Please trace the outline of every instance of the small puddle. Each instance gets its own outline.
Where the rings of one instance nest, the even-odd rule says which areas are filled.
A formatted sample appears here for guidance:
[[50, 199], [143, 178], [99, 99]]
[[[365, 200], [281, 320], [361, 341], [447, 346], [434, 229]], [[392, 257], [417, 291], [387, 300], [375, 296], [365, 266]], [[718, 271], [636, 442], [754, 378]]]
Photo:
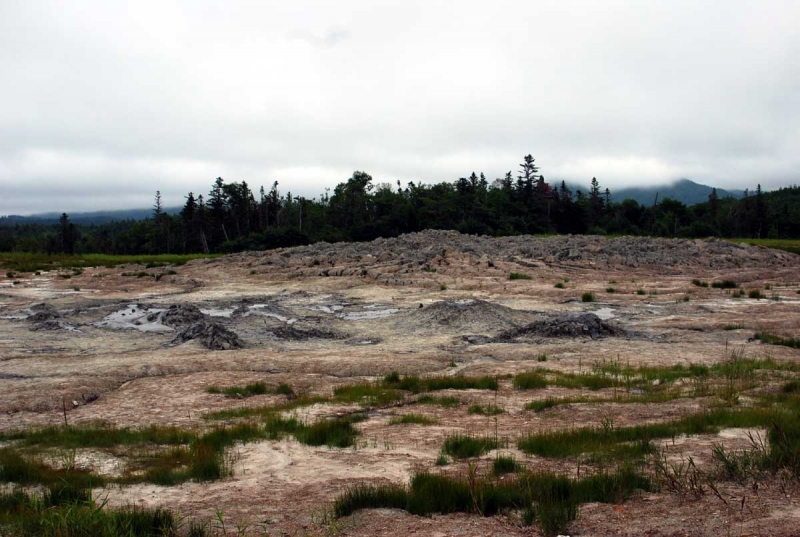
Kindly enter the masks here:
[[269, 304], [255, 304], [248, 307], [248, 312], [243, 315], [248, 316], [252, 314], [273, 318], [291, 325], [295, 323], [297, 319], [278, 314], [273, 312], [261, 311], [262, 309], [267, 308], [272, 306]]
[[161, 323], [159, 313], [166, 311], [165, 309], [151, 308], [143, 308], [135, 304], [130, 305], [111, 314], [106, 317], [101, 321], [93, 324], [98, 327], [121, 330], [137, 330], [143, 332], [173, 332], [173, 328], [167, 326]]
[[593, 312], [598, 317], [602, 320], [609, 320], [616, 317], [615, 310], [611, 308], [601, 308]]
[[379, 319], [388, 317], [399, 312], [400, 310], [396, 308], [376, 309], [377, 307], [386, 307], [375, 303], [374, 305], [363, 306], [364, 311], [349, 312], [340, 314], [337, 316], [345, 320], [355, 321]]
[[230, 318], [235, 310], [231, 308], [232, 309], [199, 309], [202, 313], [211, 317], [219, 317]]

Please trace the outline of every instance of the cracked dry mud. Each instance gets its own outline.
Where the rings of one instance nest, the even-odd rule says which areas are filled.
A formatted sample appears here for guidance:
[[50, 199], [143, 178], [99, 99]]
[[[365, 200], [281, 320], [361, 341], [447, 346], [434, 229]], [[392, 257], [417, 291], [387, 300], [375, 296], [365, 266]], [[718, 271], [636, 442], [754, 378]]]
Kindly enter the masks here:
[[[511, 440], [508, 451], [527, 467], [576, 475], [575, 462], [524, 456], [513, 441], [525, 432], [598, 425], [603, 417], [620, 426], [665, 421], [697, 412], [709, 403], [702, 397], [647, 404], [575, 403], [536, 413], [524, 408], [532, 400], [566, 396], [608, 399], [612, 390], [589, 391], [552, 387], [528, 391], [513, 390], [509, 375], [538, 368], [574, 373], [605, 358], [638, 365], [712, 364], [724, 360], [731, 348], [741, 348], [749, 356], [798, 361], [800, 351], [750, 340], [756, 330], [800, 337], [800, 258], [788, 253], [718, 241], [577, 237], [488, 239], [449, 232], [427, 232], [367, 243], [313, 246], [192, 261], [157, 281], [122, 276], [136, 267], [91, 268], [67, 281], [46, 273], [0, 289], [0, 430], [7, 431], [63, 423], [63, 402], [71, 425], [101, 421], [124, 428], [161, 424], [201, 430], [216, 425], [202, 415], [225, 408], [278, 405], [285, 395], [260, 395], [242, 400], [205, 392], [205, 388], [262, 381], [273, 387], [288, 382], [297, 393], [328, 396], [336, 385], [374, 380], [392, 372], [426, 375], [499, 375], [500, 391], [442, 391], [463, 401], [456, 409], [406, 404], [370, 409], [367, 420], [359, 423], [358, 449], [315, 448], [287, 439], [233, 447], [234, 475], [219, 481], [167, 487], [139, 485], [96, 491], [112, 505], [164, 506], [186, 516], [213, 519], [218, 508], [231, 523], [268, 523], [269, 535], [327, 535], [332, 527], [322, 523], [334, 497], [357, 481], [405, 483], [416, 470], [432, 468], [446, 436], [454, 432], [482, 434], [489, 430]], [[569, 535], [797, 535], [800, 527], [800, 491], [795, 483], [763, 482], [757, 492], [733, 482], [720, 483], [720, 492], [736, 510], [709, 494], [691, 502], [666, 492], [638, 494], [622, 505], [586, 504], [569, 527]], [[441, 515], [420, 518], [398, 510], [365, 510], [337, 522], [335, 529], [345, 535], [538, 535], [536, 527], [522, 527], [513, 516]], [[712, 465], [711, 445], [720, 441], [732, 449], [748, 447], [747, 430], [730, 430], [663, 443], [667, 457], [693, 456], [699, 465]], [[692, 286], [691, 279], [737, 281], [746, 289], [763, 289], [768, 282], [781, 301], [736, 299], [722, 290]], [[78, 454], [78, 463], [111, 476], [126, 466], [124, 455], [88, 449]], [[319, 404], [296, 410], [299, 417], [312, 421], [356, 410], [343, 404]], [[389, 425], [389, 419], [412, 411], [439, 420], [435, 426]], [[469, 405], [477, 403], [505, 408], [497, 418], [466, 413]], [[478, 467], [486, 469], [497, 452], [481, 456]], [[466, 462], [448, 465], [447, 472], [466, 472]], [[598, 301], [581, 303], [582, 293], [592, 291]], [[509, 280], [511, 272], [527, 274], [531, 279]]]

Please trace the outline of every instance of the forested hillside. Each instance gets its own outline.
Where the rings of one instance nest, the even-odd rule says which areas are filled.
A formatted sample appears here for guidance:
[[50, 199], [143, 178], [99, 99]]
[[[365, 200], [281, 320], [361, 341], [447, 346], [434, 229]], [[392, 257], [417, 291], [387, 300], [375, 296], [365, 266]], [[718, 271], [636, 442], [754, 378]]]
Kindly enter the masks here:
[[376, 183], [368, 173], [357, 171], [330, 193], [311, 199], [280, 193], [278, 183], [254, 193], [246, 182], [229, 182], [217, 177], [207, 194], [189, 192], [181, 212], [173, 215], [165, 211], [158, 192], [150, 218], [86, 226], [74, 222], [64, 213], [57, 224], [25, 224], [0, 218], [0, 251], [134, 254], [227, 252], [298, 245], [318, 241], [358, 241], [429, 229], [453, 229], [464, 233], [494, 235], [570, 233], [654, 235], [668, 237], [697, 237], [800, 238], [800, 187], [793, 186], [764, 194], [759, 186], [752, 192], [745, 192], [741, 199], [723, 198], [713, 189], [706, 202], [692, 206], [666, 197], [645, 206], [630, 198], [616, 203], [610, 191], [593, 178], [586, 193], [572, 191], [565, 183], [551, 184], [540, 174], [533, 158], [528, 154], [517, 172], [490, 181], [481, 173], [438, 184], [400, 184]]

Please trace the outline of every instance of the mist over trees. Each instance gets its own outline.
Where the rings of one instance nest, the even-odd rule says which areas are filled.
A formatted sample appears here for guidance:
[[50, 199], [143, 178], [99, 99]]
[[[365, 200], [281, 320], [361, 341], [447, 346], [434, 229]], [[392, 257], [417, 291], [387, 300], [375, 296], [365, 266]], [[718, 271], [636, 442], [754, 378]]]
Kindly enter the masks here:
[[151, 216], [145, 220], [113, 222], [101, 225], [74, 225], [64, 213], [57, 225], [31, 224], [4, 225], [0, 218], [0, 251], [136, 254], [229, 252], [300, 245], [318, 241], [359, 241], [430, 229], [450, 229], [465, 233], [498, 236], [525, 234], [620, 234], [671, 237], [703, 237], [800, 238], [800, 188], [793, 186], [764, 194], [760, 186], [740, 199], [720, 198], [714, 189], [706, 202], [691, 207], [667, 197], [644, 206], [631, 198], [614, 204], [609, 190], [594, 176], [588, 183], [588, 190], [573, 192], [566, 183], [548, 184], [531, 154], [525, 156], [516, 168], [491, 181], [482, 173], [473, 172], [452, 182], [425, 184], [376, 183], [368, 173], [356, 170], [350, 178], [316, 198], [310, 199], [280, 192], [278, 182], [254, 192], [247, 182], [229, 182], [218, 176], [205, 194], [188, 192], [179, 215], [169, 215], [164, 209], [161, 193], [156, 192]]

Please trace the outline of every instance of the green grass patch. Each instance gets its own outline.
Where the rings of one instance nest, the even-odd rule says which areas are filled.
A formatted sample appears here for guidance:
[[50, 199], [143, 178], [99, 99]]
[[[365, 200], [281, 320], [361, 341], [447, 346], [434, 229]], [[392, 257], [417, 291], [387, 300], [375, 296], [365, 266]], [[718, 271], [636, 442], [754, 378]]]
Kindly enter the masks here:
[[562, 282], [557, 282], [554, 286], [554, 288], [560, 289], [564, 289], [565, 288], [565, 284]]
[[409, 376], [401, 377], [398, 373], [394, 372], [384, 377], [383, 386], [387, 388], [409, 391], [412, 393], [416, 393], [445, 390], [447, 389], [458, 390], [476, 389], [497, 391], [498, 387], [497, 378], [489, 376], [477, 377], [472, 377], [460, 375], [423, 378], [415, 376]]
[[492, 473], [495, 475], [500, 475], [514, 473], [518, 470], [518, 464], [513, 456], [507, 455], [499, 455], [492, 461]]
[[463, 459], [477, 457], [487, 452], [500, 447], [500, 443], [496, 439], [488, 437], [482, 437], [460, 434], [456, 434], [447, 437], [442, 448], [442, 452], [456, 459]]
[[503, 408], [496, 405], [488, 405], [484, 406], [479, 404], [473, 404], [468, 407], [468, 413], [489, 416], [495, 416], [504, 413], [505, 411]]
[[693, 279], [691, 283], [696, 286], [705, 288], [709, 287], [709, 286], [708, 282], [702, 281], [698, 279]]
[[[41, 493], [30, 493], [16, 490], [0, 494], [0, 530], [3, 534], [21, 537], [69, 537], [73, 536], [110, 537], [122, 536], [135, 537], [168, 536], [178, 535], [181, 524], [179, 518], [168, 510], [131, 507], [120, 509], [111, 509], [102, 504], [98, 505], [91, 496], [91, 489], [52, 488]], [[199, 537], [206, 532], [194, 532]]]
[[523, 273], [519, 273], [513, 272], [509, 274], [509, 280], [531, 280], [532, 278], [531, 276]]
[[244, 387], [236, 386], [222, 388], [217, 386], [208, 386], [205, 391], [212, 394], [222, 394], [230, 398], [245, 398], [258, 395], [271, 394], [278, 394], [290, 396], [295, 394], [288, 384], [282, 383], [273, 388], [267, 386], [266, 382], [256, 382], [245, 385]]
[[343, 448], [353, 446], [359, 433], [353, 425], [359, 418], [348, 417], [319, 421], [309, 425], [295, 418], [285, 418], [277, 416], [272, 416], [266, 419], [265, 428], [268, 439], [278, 439], [288, 435], [294, 436], [297, 441], [310, 446], [327, 446], [333, 448]]
[[786, 251], [791, 253], [800, 254], [800, 240], [794, 239], [727, 239], [732, 242], [743, 243]]
[[179, 266], [193, 259], [214, 258], [223, 254], [199, 254], [177, 255], [168, 254], [160, 255], [120, 255], [88, 254], [74, 255], [56, 254], [52, 255], [20, 252], [1, 252], [0, 257], [0, 269], [17, 272], [28, 273], [66, 269], [79, 269], [102, 266], [107, 268], [111, 268], [124, 264], [136, 264], [158, 266], [174, 265]]
[[443, 396], [421, 395], [415, 403], [425, 405], [432, 405], [439, 406], [443, 408], [455, 408], [461, 405], [461, 400], [454, 396]]
[[540, 389], [547, 387], [548, 383], [547, 379], [543, 373], [538, 371], [528, 371], [517, 374], [513, 377], [512, 384], [515, 389], [522, 390]]
[[337, 386], [333, 389], [334, 399], [339, 402], [356, 403], [366, 406], [384, 406], [395, 402], [403, 398], [403, 394], [394, 389], [375, 384], [365, 384], [358, 384]]
[[607, 422], [600, 427], [595, 427], [530, 434], [518, 441], [518, 448], [528, 454], [557, 458], [577, 457], [583, 454], [613, 458], [636, 458], [651, 453], [653, 449], [652, 440], [660, 438], [672, 438], [683, 435], [714, 433], [725, 427], [756, 427], [769, 423], [775, 414], [772, 410], [755, 408], [740, 410], [733, 410], [722, 408], [705, 413], [692, 415], [677, 421], [655, 424], [618, 428]]
[[766, 344], [773, 345], [786, 346], [792, 348], [800, 348], [800, 338], [785, 338], [772, 334], [764, 332], [759, 332], [755, 334], [755, 338]]
[[410, 413], [397, 417], [395, 417], [389, 420], [389, 425], [417, 424], [418, 425], [434, 425], [439, 423], [438, 420], [433, 419], [421, 414]]
[[628, 467], [614, 472], [601, 473], [577, 480], [549, 473], [532, 473], [524, 472], [513, 478], [500, 481], [490, 477], [467, 478], [424, 472], [413, 475], [409, 487], [361, 484], [352, 487], [336, 498], [333, 509], [334, 518], [345, 517], [361, 509], [374, 508], [388, 508], [403, 509], [412, 514], [423, 516], [463, 512], [491, 516], [510, 510], [523, 510], [523, 522], [529, 525], [536, 523], [545, 536], [550, 536], [565, 531], [567, 524], [576, 518], [579, 505], [588, 502], [621, 503], [637, 490], [652, 491], [654, 487], [648, 479]]
[[595, 294], [592, 292], [586, 292], [581, 295], [581, 301], [585, 303], [595, 302], [596, 298]]

